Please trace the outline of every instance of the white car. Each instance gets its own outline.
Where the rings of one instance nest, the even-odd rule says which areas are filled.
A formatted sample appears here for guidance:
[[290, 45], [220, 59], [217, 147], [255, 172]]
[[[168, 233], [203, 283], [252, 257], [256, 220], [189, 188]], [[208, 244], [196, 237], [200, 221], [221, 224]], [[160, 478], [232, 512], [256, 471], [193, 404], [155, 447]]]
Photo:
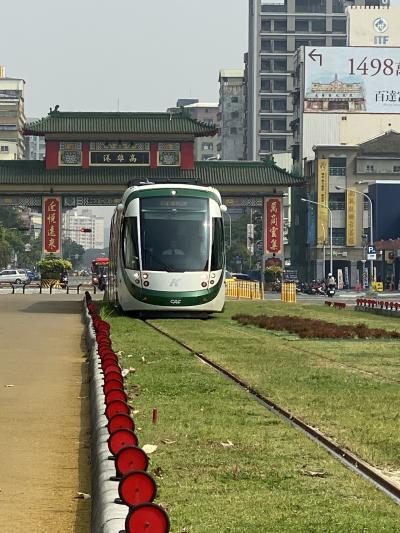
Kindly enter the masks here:
[[25, 283], [29, 283], [29, 278], [24, 270], [20, 269], [8, 269], [0, 271], [0, 283], [14, 283], [18, 284]]

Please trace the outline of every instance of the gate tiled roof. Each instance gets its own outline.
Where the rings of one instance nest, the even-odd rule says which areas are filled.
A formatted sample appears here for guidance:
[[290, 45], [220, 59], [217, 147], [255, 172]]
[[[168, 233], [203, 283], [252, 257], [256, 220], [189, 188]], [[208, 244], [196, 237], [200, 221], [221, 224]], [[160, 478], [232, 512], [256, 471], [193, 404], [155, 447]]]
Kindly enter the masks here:
[[79, 134], [107, 134], [158, 135], [160, 134], [206, 136], [217, 134], [216, 126], [195, 120], [182, 113], [174, 113], [106, 112], [66, 112], [52, 111], [46, 117], [26, 125], [24, 133], [28, 135], [67, 134], [76, 134], [79, 141]]
[[87, 186], [104, 185], [127, 186], [133, 183], [147, 180], [156, 182], [171, 181], [169, 182], [189, 181], [206, 186], [287, 186], [304, 185], [305, 179], [289, 173], [275, 165], [261, 162], [231, 161], [196, 161], [194, 170], [184, 170], [172, 167], [161, 167], [153, 169], [149, 167], [92, 167], [87, 169], [78, 167], [61, 167], [57, 169], [47, 170], [43, 161], [0, 161], [0, 185], [74, 185]]

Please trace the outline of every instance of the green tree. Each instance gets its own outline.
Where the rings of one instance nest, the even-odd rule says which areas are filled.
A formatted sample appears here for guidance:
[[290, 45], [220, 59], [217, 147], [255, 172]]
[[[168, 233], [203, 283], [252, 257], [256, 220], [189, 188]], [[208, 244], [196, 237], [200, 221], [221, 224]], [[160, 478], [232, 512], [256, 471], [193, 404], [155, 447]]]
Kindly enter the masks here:
[[63, 258], [71, 261], [73, 268], [76, 268], [82, 261], [83, 256], [86, 250], [79, 244], [74, 241], [70, 238], [66, 238], [62, 243]]
[[9, 263], [13, 262], [16, 254], [18, 261], [18, 266], [22, 266], [32, 268], [40, 258], [41, 250], [41, 239], [36, 239], [30, 230], [30, 228], [25, 226], [20, 216], [19, 208], [14, 207], [10, 207], [0, 207], [0, 267], [4, 267]]

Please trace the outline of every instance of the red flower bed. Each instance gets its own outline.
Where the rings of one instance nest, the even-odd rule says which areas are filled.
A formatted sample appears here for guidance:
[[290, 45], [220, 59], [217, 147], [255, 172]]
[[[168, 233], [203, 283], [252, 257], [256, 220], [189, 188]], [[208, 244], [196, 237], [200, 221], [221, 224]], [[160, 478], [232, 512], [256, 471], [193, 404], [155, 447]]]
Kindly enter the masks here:
[[243, 325], [252, 325], [269, 330], [284, 331], [297, 334], [300, 338], [330, 338], [334, 339], [341, 338], [357, 338], [361, 339], [372, 338], [400, 338], [400, 333], [393, 331], [387, 331], [383, 329], [372, 329], [363, 324], [351, 325], [339, 325], [325, 321], [300, 318], [293, 316], [273, 316], [261, 315], [255, 316], [239, 314], [231, 318]]

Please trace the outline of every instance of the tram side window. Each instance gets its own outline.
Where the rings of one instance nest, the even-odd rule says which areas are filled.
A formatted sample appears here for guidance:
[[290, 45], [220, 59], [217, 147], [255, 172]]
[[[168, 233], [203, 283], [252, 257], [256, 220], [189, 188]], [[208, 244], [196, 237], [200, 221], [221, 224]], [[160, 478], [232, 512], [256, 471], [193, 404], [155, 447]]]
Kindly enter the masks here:
[[137, 222], [137, 217], [129, 217], [124, 219], [123, 240], [123, 255], [125, 268], [135, 270], [140, 270], [139, 263], [138, 243]]
[[224, 240], [222, 218], [212, 218], [212, 243], [211, 266], [211, 271], [223, 269], [223, 262]]

